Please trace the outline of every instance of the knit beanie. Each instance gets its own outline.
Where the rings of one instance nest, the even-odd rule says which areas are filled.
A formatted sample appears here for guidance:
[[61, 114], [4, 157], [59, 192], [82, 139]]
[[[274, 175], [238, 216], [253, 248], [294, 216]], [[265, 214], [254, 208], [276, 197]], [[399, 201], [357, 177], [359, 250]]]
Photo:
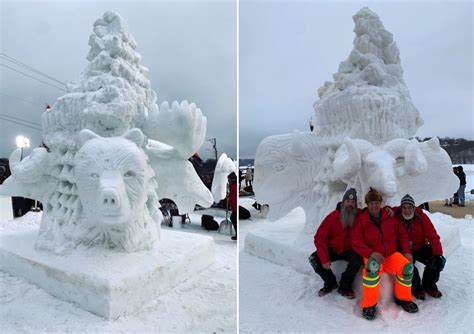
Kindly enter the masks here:
[[415, 207], [415, 203], [413, 198], [408, 194], [406, 194], [401, 200], [401, 205], [406, 204], [410, 204], [414, 207]]
[[347, 190], [343, 196], [343, 197], [342, 201], [344, 202], [345, 200], [350, 199], [356, 201], [357, 201], [357, 193], [355, 189], [353, 188], [351, 188]]
[[382, 197], [380, 193], [376, 190], [370, 187], [370, 189], [366, 195], [365, 196], [365, 203], [368, 203], [372, 201], [382, 201]]

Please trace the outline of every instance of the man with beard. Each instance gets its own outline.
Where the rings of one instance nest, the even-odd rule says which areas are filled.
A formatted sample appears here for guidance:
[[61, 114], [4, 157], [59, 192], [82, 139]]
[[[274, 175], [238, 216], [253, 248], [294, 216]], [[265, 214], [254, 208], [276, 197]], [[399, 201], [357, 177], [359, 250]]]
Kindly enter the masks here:
[[422, 209], [415, 207], [414, 199], [408, 194], [402, 198], [400, 207], [394, 208], [395, 216], [405, 229], [408, 235], [413, 256], [413, 263], [418, 261], [425, 265], [422, 281], [417, 268], [415, 266], [412, 284], [412, 293], [417, 299], [424, 300], [426, 293], [434, 298], [440, 298], [442, 294], [435, 283], [439, 281], [440, 273], [443, 269], [446, 261], [444, 257], [439, 235], [433, 225], [428, 216], [424, 213]]
[[[389, 215], [386, 210], [381, 210], [382, 197], [380, 193], [371, 187], [365, 198], [367, 208], [357, 218], [353, 228], [351, 243], [354, 251], [364, 258], [364, 266], [362, 272], [362, 299], [360, 304], [363, 317], [369, 320], [376, 319], [376, 306], [378, 302], [381, 275], [384, 271], [396, 277], [394, 287], [395, 302], [407, 312], [412, 313], [418, 312], [418, 307], [413, 301], [411, 291], [413, 272], [412, 256], [406, 231], [397, 220]], [[396, 250], [400, 249], [401, 253]]]
[[338, 292], [346, 298], [353, 299], [355, 296], [352, 286], [355, 277], [362, 263], [362, 259], [351, 249], [350, 234], [352, 225], [356, 217], [360, 210], [357, 207], [357, 201], [356, 190], [352, 188], [345, 192], [342, 202], [338, 203], [336, 209], [325, 218], [319, 227], [314, 237], [314, 243], [317, 250], [309, 257], [309, 261], [315, 271], [324, 280], [324, 286], [319, 291], [319, 296], [323, 296], [329, 293], [333, 290], [338, 287], [335, 276], [331, 268], [331, 262], [340, 260], [344, 260], [348, 262], [346, 269], [341, 276]]

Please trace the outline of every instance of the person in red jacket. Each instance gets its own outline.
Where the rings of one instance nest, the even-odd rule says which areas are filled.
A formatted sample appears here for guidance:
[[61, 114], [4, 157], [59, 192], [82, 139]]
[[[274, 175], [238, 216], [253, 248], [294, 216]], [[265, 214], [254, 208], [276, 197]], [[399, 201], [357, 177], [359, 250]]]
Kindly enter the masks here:
[[395, 216], [405, 229], [408, 235], [413, 256], [413, 262], [419, 261], [425, 265], [422, 281], [416, 266], [414, 269], [414, 274], [412, 282], [412, 294], [418, 299], [425, 300], [425, 292], [429, 295], [435, 298], [439, 298], [443, 295], [438, 289], [436, 284], [444, 267], [445, 259], [443, 256], [443, 251], [439, 236], [428, 216], [424, 213], [422, 209], [416, 207], [414, 200], [408, 193], [402, 198], [400, 207], [393, 208]]
[[[368, 208], [359, 215], [354, 224], [351, 237], [352, 248], [364, 259], [364, 265], [362, 273], [362, 280], [363, 284], [361, 305], [363, 317], [372, 321], [376, 315], [376, 307], [379, 295], [380, 275], [384, 271], [396, 276], [394, 287], [395, 303], [411, 314], [418, 311], [418, 307], [413, 301], [411, 290], [413, 271], [412, 257], [408, 240], [408, 236], [402, 225], [385, 210], [381, 210], [382, 195], [374, 189], [371, 188], [364, 198]], [[401, 248], [402, 254], [396, 250]]]
[[231, 220], [233, 226], [235, 231], [236, 231], [236, 235], [231, 237], [232, 240], [237, 240], [237, 212], [238, 208], [237, 201], [237, 177], [236, 175], [233, 171], [228, 177], [229, 186], [228, 203], [228, 207], [231, 212], [230, 220]]
[[352, 188], [345, 192], [342, 202], [338, 203], [337, 208], [326, 217], [319, 227], [314, 237], [314, 243], [317, 250], [308, 258], [315, 272], [324, 280], [324, 286], [319, 291], [319, 296], [323, 296], [329, 293], [333, 290], [338, 287], [335, 276], [331, 268], [331, 262], [340, 260], [344, 260], [348, 262], [346, 269], [341, 275], [338, 292], [342, 295], [350, 299], [355, 297], [352, 286], [355, 277], [362, 263], [362, 259], [351, 249], [350, 242], [350, 230], [358, 212], [356, 190]]

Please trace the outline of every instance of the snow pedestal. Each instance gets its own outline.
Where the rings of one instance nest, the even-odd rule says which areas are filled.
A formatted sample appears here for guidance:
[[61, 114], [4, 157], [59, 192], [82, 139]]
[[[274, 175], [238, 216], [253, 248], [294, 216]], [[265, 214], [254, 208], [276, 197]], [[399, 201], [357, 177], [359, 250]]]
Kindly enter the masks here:
[[[250, 254], [269, 261], [276, 264], [291, 268], [301, 273], [313, 276], [320, 277], [314, 271], [309, 263], [308, 258], [315, 250], [313, 239], [313, 234], [307, 234], [302, 232], [305, 224], [304, 214], [301, 209], [296, 209], [281, 219], [253, 229], [247, 233], [245, 240], [245, 250]], [[441, 238], [444, 255], [447, 259], [461, 244], [459, 227], [448, 226], [444, 225], [434, 225]], [[380, 298], [379, 304], [384, 305], [387, 301], [391, 299], [394, 280], [391, 275], [384, 273], [381, 278]], [[337, 261], [332, 264], [332, 268], [338, 280], [346, 267], [346, 262], [342, 261]], [[361, 272], [359, 272], [354, 282], [353, 288], [358, 296], [361, 296], [362, 285]], [[422, 274], [424, 266], [417, 263], [417, 267], [421, 269], [420, 274]], [[387, 284], [390, 280], [391, 284]]]
[[36, 251], [33, 246], [37, 236], [37, 231], [16, 232], [0, 235], [0, 270], [21, 277], [45, 290], [56, 297], [75, 304], [84, 309], [107, 319], [115, 319], [123, 315], [134, 313], [166, 291], [212, 264], [214, 260], [214, 246], [212, 238], [193, 234], [164, 230], [162, 234], [162, 239], [153, 250], [134, 253], [122, 253], [101, 249], [91, 248], [73, 252], [67, 255], [54, 255], [50, 253]]

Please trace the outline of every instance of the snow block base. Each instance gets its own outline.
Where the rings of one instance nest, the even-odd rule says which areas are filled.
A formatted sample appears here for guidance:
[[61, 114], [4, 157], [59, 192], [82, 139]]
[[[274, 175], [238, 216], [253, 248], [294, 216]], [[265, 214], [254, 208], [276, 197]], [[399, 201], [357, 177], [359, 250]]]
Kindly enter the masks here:
[[34, 245], [37, 235], [37, 231], [7, 233], [0, 235], [0, 270], [21, 277], [45, 290], [54, 296], [66, 301], [71, 302], [84, 309], [107, 319], [115, 319], [123, 315], [134, 313], [162, 294], [210, 265], [214, 262], [214, 241], [209, 237], [187, 233], [163, 230], [161, 239], [156, 247], [151, 250], [132, 254], [115, 252], [108, 250], [91, 248], [87, 249], [79, 249], [66, 255], [57, 255], [35, 250]]
[[[301, 273], [313, 276], [319, 277], [314, 271], [308, 261], [309, 256], [316, 250], [313, 241], [313, 234], [307, 234], [303, 232], [304, 224], [304, 218], [297, 221], [293, 219], [285, 219], [285, 217], [279, 220], [254, 229], [249, 232], [245, 239], [245, 250], [250, 254], [279, 265], [291, 268]], [[461, 244], [459, 228], [444, 225], [435, 227], [440, 235], [445, 258], [448, 258]], [[382, 276], [379, 304], [383, 305], [391, 300], [394, 279], [391, 275], [384, 273]], [[346, 262], [342, 261], [337, 261], [331, 265], [333, 270], [338, 280], [346, 267]], [[361, 274], [360, 271], [354, 282], [354, 290], [359, 297], [362, 286]], [[422, 271], [423, 266], [417, 263], [417, 267]], [[392, 284], [387, 284], [389, 280]]]

